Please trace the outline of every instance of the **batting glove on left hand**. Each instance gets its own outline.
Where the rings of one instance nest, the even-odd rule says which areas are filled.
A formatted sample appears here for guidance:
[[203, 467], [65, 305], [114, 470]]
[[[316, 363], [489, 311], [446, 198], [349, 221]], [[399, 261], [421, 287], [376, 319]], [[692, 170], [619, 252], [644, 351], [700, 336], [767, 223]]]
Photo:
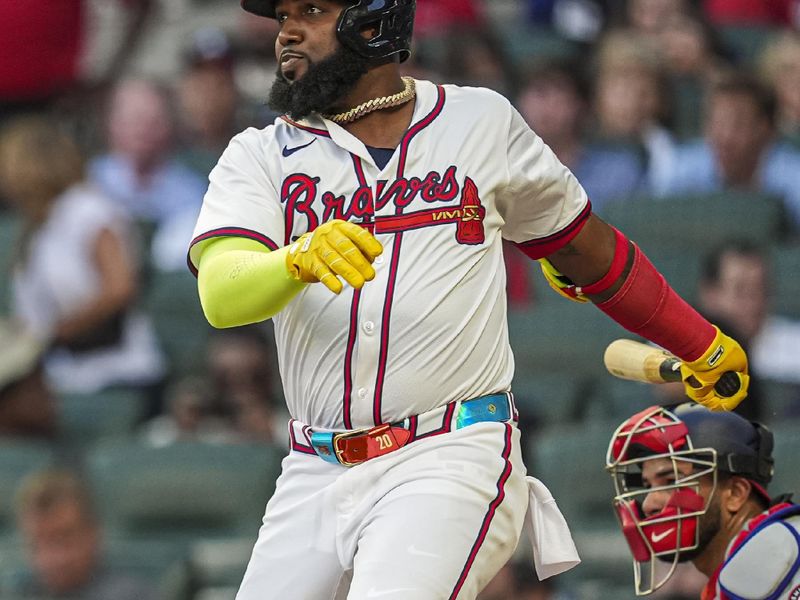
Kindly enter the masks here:
[[700, 358], [691, 362], [683, 362], [680, 368], [686, 394], [693, 400], [714, 411], [731, 411], [747, 396], [749, 381], [747, 357], [740, 344], [715, 327], [717, 334], [712, 344]]
[[588, 298], [580, 293], [579, 288], [567, 277], [558, 271], [547, 258], [538, 259], [543, 274], [550, 287], [558, 294], [572, 301], [583, 303], [588, 302]]

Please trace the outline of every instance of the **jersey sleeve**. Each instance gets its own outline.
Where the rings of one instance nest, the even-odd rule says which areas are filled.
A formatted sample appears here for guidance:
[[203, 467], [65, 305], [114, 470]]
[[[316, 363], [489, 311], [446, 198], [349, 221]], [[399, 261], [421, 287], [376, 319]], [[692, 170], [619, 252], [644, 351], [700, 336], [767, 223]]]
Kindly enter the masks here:
[[590, 214], [591, 207], [585, 192], [575, 177], [558, 159], [549, 147], [532, 131], [519, 113], [509, 104], [510, 117], [509, 121], [506, 154], [507, 184], [500, 190], [497, 200], [498, 207], [505, 221], [503, 237], [514, 243], [532, 258], [540, 258], [548, 255], [565, 245], [578, 233]]
[[283, 245], [284, 231], [284, 217], [279, 195], [269, 171], [267, 160], [270, 150], [264, 146], [273, 138], [272, 127], [261, 131], [251, 128], [234, 137], [209, 176], [209, 184], [195, 228], [189, 250], [189, 266], [195, 273], [200, 255], [205, 244], [213, 238], [225, 236], [245, 237], [258, 241], [273, 251]]

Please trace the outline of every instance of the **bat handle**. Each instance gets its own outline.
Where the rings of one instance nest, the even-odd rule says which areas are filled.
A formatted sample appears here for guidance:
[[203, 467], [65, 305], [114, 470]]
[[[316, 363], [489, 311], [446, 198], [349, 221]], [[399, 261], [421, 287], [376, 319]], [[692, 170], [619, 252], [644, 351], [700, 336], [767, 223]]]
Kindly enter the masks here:
[[[728, 371], [723, 374], [714, 386], [715, 391], [722, 397], [733, 397], [740, 389], [741, 385], [741, 381], [736, 372], [732, 371]], [[680, 361], [676, 359], [663, 362], [665, 363], [661, 365], [662, 375], [666, 381], [681, 381], [680, 370]], [[689, 377], [690, 383], [700, 385], [698, 381], [692, 376]]]
[[725, 397], [731, 397], [740, 391], [741, 381], [736, 372], [728, 371], [722, 375], [715, 385], [714, 388], [719, 395]]

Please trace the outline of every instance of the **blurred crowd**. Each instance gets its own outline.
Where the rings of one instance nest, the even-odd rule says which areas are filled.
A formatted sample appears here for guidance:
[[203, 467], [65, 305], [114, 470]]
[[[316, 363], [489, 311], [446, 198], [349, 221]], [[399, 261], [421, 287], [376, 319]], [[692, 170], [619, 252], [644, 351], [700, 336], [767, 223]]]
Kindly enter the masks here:
[[[138, 443], [159, 448], [187, 440], [216, 444], [286, 444], [285, 419], [269, 324], [207, 334], [191, 352], [193, 361], [171, 351], [185, 332], [164, 332], [145, 299], [158, 279], [177, 282], [187, 279], [186, 252], [211, 170], [232, 136], [246, 127], [266, 127], [277, 116], [263, 103], [277, 67], [274, 55], [276, 24], [241, 11], [234, 0], [76, 0], [55, 3], [5, 2], [0, 9], [0, 209], [3, 279], [0, 321], [0, 438], [63, 441], [63, 398], [79, 395], [101, 399], [104, 392], [121, 388], [137, 390], [143, 404], [128, 432]], [[774, 279], [800, 276], [800, 263], [790, 272], [775, 273], [769, 246], [800, 244], [800, 0], [418, 0], [414, 54], [404, 67], [407, 74], [437, 82], [489, 87], [509, 97], [529, 124], [579, 178], [601, 218], [618, 203], [656, 203], [725, 192], [752, 192], [754, 202], [773, 200], [781, 206], [781, 235], [764, 246], [733, 238], [709, 255], [698, 280], [700, 307], [748, 346], [753, 364], [755, 401], [742, 406], [763, 419], [761, 379], [800, 385], [800, 315], [778, 315], [769, 306]], [[95, 564], [95, 520], [75, 475], [55, 472], [28, 483], [19, 512], [20, 527], [34, 542], [62, 520], [80, 523], [87, 567]], [[548, 294], [534, 263], [512, 250], [507, 257], [510, 305], [535, 315], [541, 294]], [[556, 597], [555, 587], [529, 581], [519, 568], [510, 565], [482, 598], [527, 599]], [[80, 589], [87, 581], [59, 581], [58, 551], [33, 559], [37, 590]], [[176, 294], [168, 315], [198, 311], [197, 301]], [[800, 394], [787, 414], [800, 415]], [[208, 326], [199, 319], [187, 325], [206, 332]], [[66, 463], [80, 472], [80, 455]], [[101, 29], [113, 20], [113, 36]], [[112, 597], [87, 591], [83, 597]]]

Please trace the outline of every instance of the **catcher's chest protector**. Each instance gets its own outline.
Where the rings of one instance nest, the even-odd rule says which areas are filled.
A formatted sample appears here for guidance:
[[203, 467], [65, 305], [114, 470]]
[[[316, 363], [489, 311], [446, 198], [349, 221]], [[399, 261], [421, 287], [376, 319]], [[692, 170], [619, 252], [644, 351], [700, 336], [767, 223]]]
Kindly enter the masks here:
[[800, 600], [800, 505], [791, 505], [770, 515], [760, 523], [753, 530], [725, 561], [719, 575], [719, 586], [724, 598], [732, 600], [744, 599], [751, 600]]

